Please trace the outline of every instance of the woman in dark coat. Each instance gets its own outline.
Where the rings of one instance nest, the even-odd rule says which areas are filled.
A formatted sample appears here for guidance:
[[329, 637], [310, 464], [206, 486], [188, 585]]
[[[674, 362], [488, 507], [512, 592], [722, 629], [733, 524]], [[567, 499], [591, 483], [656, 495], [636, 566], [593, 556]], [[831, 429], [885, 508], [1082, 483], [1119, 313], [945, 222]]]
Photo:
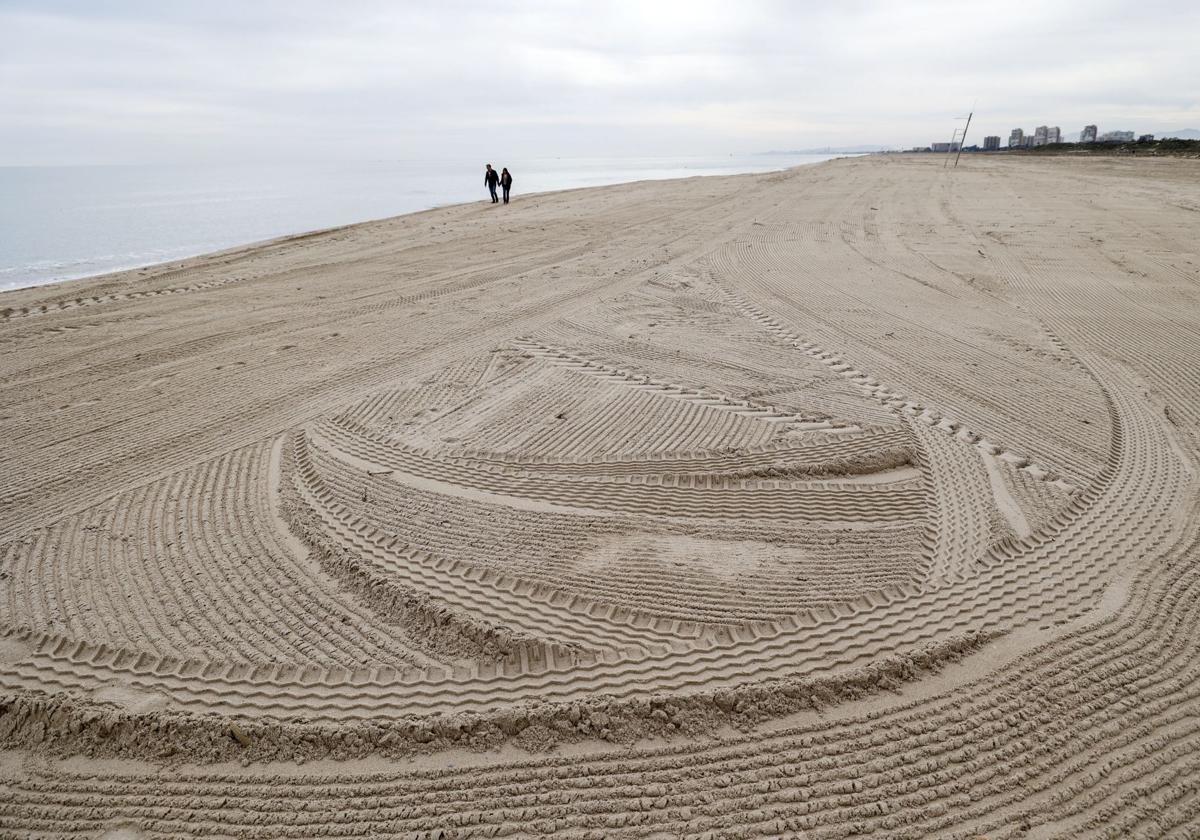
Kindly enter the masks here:
[[506, 167], [504, 167], [500, 175], [500, 185], [503, 191], [503, 203], [509, 203], [509, 195], [513, 179]]

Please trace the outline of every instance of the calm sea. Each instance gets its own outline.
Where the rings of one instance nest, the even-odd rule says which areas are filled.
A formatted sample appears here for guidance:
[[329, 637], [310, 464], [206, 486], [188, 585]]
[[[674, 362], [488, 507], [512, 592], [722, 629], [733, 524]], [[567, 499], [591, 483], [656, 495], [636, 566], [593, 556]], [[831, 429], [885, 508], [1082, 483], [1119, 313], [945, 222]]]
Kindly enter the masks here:
[[[281, 165], [0, 167], [0, 290], [43, 284], [176, 259], [283, 235], [385, 217], [485, 197], [481, 164], [404, 161], [331, 165]], [[514, 175], [514, 196], [543, 191], [643, 180], [769, 171], [830, 159], [831, 155], [756, 155], [719, 157], [583, 159], [551, 159], [493, 162], [508, 166]]]

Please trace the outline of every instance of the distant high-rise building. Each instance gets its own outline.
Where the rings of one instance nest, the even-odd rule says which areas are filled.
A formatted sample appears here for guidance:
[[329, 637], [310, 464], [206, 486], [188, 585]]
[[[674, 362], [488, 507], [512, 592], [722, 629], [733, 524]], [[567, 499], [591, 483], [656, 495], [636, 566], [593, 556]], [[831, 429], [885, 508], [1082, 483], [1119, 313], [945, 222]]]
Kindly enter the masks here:
[[1023, 129], [1019, 128], [1015, 128], [1011, 131], [1008, 143], [1009, 148], [1019, 148], [1025, 146], [1025, 137]]
[[1144, 134], [1137, 137], [1139, 143], [1153, 142], [1156, 137], [1152, 134]]
[[1047, 128], [1046, 143], [1049, 144], [1056, 144], [1061, 142], [1061, 129], [1057, 126]]
[[1080, 134], [1079, 141], [1081, 143], [1092, 143], [1097, 141], [1097, 125], [1087, 125]]
[[949, 152], [955, 152], [959, 150], [960, 146], [960, 142], [934, 142], [931, 146], [933, 152], [940, 152], [944, 153]]
[[1103, 134], [1098, 137], [1098, 142], [1130, 142], [1134, 140], [1134, 131], [1111, 131]]
[[1001, 137], [997, 136], [985, 136], [983, 146], [984, 151], [995, 151], [999, 150]]
[[1046, 145], [1049, 128], [1045, 125], [1036, 127], [1033, 137], [1032, 145], [1035, 147]]

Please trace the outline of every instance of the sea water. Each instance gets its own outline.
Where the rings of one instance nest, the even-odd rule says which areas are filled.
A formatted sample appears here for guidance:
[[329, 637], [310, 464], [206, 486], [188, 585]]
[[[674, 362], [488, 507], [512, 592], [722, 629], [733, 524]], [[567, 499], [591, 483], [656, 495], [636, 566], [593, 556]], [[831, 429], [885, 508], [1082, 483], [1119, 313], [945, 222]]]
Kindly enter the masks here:
[[[470, 200], [488, 200], [483, 181], [483, 162], [383, 161], [366, 163], [238, 165], [0, 167], [0, 291], [158, 263], [284, 235], [391, 216]], [[834, 155], [771, 154], [716, 157], [494, 160], [494, 167], [508, 166], [514, 177], [514, 201], [535, 192], [654, 179], [770, 171], [826, 160]]]

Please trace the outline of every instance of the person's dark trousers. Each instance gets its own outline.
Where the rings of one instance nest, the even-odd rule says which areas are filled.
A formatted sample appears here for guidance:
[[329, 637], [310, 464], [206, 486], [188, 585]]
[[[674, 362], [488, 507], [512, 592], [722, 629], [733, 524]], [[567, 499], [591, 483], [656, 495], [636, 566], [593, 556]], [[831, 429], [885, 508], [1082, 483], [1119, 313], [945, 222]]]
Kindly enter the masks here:
[[491, 195], [492, 203], [498, 203], [499, 200], [497, 196], [496, 188], [493, 186], [489, 187]]
[[503, 203], [509, 203], [509, 197], [510, 187], [503, 187]]

